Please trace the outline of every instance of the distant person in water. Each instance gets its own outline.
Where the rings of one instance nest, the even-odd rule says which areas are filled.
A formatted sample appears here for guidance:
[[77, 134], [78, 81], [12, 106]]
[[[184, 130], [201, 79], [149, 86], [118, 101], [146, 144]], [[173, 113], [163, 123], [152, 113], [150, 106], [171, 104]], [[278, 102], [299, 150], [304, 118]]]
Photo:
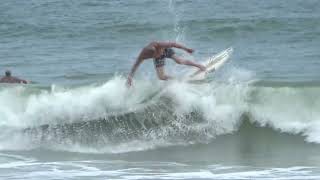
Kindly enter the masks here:
[[202, 65], [191, 61], [183, 59], [177, 56], [172, 48], [178, 48], [184, 50], [190, 54], [194, 52], [194, 50], [190, 48], [188, 48], [183, 45], [173, 42], [152, 42], [143, 48], [135, 62], [128, 76], [127, 81], [127, 85], [130, 86], [132, 85], [132, 79], [134, 75], [135, 72], [140, 64], [145, 60], [151, 58], [153, 58], [154, 65], [157, 73], [158, 78], [161, 80], [167, 80], [173, 78], [167, 75], [166, 75], [164, 70], [165, 60], [166, 58], [170, 58], [174, 60], [177, 64], [181, 64], [196, 67], [203, 71], [205, 70], [205, 66]]
[[11, 71], [7, 70], [5, 72], [5, 76], [0, 79], [0, 83], [22, 83], [27, 84], [28, 82], [26, 80], [20, 79], [16, 77], [11, 76]]

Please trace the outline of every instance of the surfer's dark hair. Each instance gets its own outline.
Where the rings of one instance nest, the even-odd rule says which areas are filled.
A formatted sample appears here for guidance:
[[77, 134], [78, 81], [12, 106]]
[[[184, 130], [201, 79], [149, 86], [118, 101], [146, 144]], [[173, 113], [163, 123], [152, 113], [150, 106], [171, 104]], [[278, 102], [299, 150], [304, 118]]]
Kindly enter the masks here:
[[6, 76], [11, 76], [11, 71], [10, 70], [6, 70], [5, 73]]

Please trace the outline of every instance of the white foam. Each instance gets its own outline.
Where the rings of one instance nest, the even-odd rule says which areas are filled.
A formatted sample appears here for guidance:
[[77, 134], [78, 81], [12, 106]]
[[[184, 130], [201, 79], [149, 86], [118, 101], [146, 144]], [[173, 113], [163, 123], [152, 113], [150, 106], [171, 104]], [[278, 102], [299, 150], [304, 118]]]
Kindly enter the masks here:
[[[178, 83], [178, 82], [171, 85], [167, 88], [167, 92], [171, 98], [173, 98], [176, 104], [175, 111], [177, 115], [181, 115], [188, 114], [194, 111], [200, 112], [203, 116], [206, 121], [199, 127], [199, 131], [205, 127], [210, 126], [215, 126], [215, 133], [218, 134], [229, 133], [235, 130], [239, 118], [245, 107], [242, 105], [243, 100], [242, 97], [245, 97], [245, 94], [241, 95], [240, 98], [235, 99], [231, 99], [227, 98], [231, 93], [234, 88], [233, 86], [223, 85], [222, 84], [223, 88], [217, 88], [216, 84], [192, 85], [185, 83]], [[239, 93], [246, 93], [245, 90]], [[222, 96], [222, 98], [216, 96]]]
[[66, 89], [54, 90], [59, 88], [53, 88], [53, 91], [43, 91], [38, 94], [33, 94], [26, 96], [22, 96], [25, 87], [18, 87], [7, 89], [0, 91], [0, 120], [1, 118], [0, 125], [5, 126], [14, 126], [18, 127], [35, 126], [46, 124], [71, 123], [71, 122], [93, 120], [106, 117], [110, 114], [118, 113], [132, 109], [134, 110], [144, 97], [148, 95], [143, 93], [148, 89], [151, 89], [152, 84], [150, 83], [139, 82], [135, 88], [129, 89], [125, 86], [125, 81], [121, 78], [115, 78], [99, 86], [90, 86], [73, 89]]
[[[221, 134], [231, 133], [237, 130], [238, 124], [242, 122], [240, 116], [246, 112], [252, 115], [251, 120], [263, 125], [269, 124], [276, 130], [292, 133], [304, 133], [307, 141], [320, 143], [319, 115], [320, 100], [318, 94], [320, 88], [270, 87], [255, 87], [247, 83], [250, 79], [250, 73], [238, 70], [234, 72], [229, 70], [229, 75], [224, 75], [228, 81], [224, 83], [213, 81], [209, 83], [197, 84], [192, 84], [176, 81], [164, 82], [136, 80], [134, 86], [129, 89], [125, 86], [125, 79], [121, 77], [116, 77], [101, 85], [94, 85], [71, 89], [54, 87], [52, 91], [43, 90], [37, 93], [27, 94], [25, 87], [13, 87], [0, 90], [0, 125], [5, 126], [22, 128], [29, 127], [35, 127], [45, 124], [59, 124], [93, 120], [104, 118], [109, 115], [122, 114], [141, 110], [151, 102], [156, 104], [162, 97], [169, 98], [173, 104], [172, 110], [178, 119], [170, 123], [176, 124], [174, 129], [166, 126], [151, 130], [140, 136], [146, 138], [123, 143], [109, 146], [106, 141], [105, 147], [91, 147], [75, 142], [62, 142], [58, 145], [54, 144], [47, 146], [55, 149], [82, 152], [105, 153], [103, 152], [117, 153], [146, 150], [162, 146], [169, 146], [173, 144], [187, 144], [198, 143], [194, 141], [171, 141], [171, 136], [177, 132], [182, 134], [192, 132], [202, 133], [202, 137], [209, 140]], [[1, 141], [0, 149], [31, 149], [39, 146], [40, 139], [29, 139], [23, 135], [4, 128], [0, 134]], [[192, 112], [197, 112], [203, 117], [203, 121], [189, 125], [184, 117]]]

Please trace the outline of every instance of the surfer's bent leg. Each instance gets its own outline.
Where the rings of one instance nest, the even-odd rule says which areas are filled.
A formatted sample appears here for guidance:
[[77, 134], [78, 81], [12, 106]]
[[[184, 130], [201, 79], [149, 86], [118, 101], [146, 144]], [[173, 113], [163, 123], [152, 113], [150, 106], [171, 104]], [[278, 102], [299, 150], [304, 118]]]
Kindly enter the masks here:
[[200, 64], [196, 63], [192, 61], [183, 59], [175, 55], [172, 55], [171, 58], [172, 59], [178, 64], [181, 64], [191, 66], [198, 67], [200, 70], [205, 71], [206, 69], [206, 67]]
[[172, 79], [174, 78], [165, 74], [163, 66], [159, 67], [157, 67], [155, 68], [157, 73], [158, 78], [161, 80], [167, 80]]

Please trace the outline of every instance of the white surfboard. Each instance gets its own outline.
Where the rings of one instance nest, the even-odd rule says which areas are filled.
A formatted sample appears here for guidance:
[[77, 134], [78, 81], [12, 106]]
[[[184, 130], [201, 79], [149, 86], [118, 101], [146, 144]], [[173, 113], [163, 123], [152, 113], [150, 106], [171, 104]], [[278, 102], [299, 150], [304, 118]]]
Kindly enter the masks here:
[[197, 70], [197, 71], [190, 74], [185, 77], [186, 80], [189, 81], [198, 81], [206, 79], [208, 73], [213, 72], [219, 69], [230, 57], [232, 55], [233, 49], [232, 47], [229, 48], [211, 57], [206, 61], [205, 60], [204, 66], [206, 67], [206, 71]]

